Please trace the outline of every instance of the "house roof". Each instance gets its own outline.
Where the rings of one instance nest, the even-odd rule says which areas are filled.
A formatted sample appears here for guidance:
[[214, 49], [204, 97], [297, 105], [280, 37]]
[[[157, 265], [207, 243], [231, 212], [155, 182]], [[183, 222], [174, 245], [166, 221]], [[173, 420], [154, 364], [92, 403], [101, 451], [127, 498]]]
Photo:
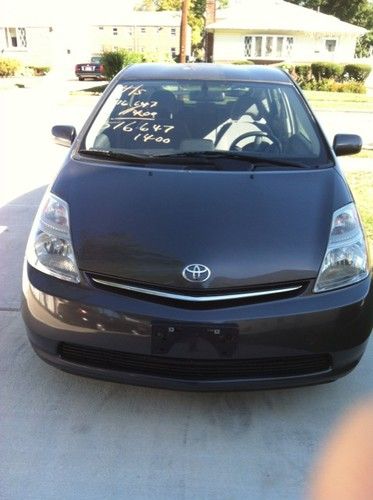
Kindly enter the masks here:
[[207, 29], [212, 31], [225, 30], [238, 30], [272, 32], [279, 31], [293, 32], [344, 33], [359, 36], [363, 35], [367, 30], [352, 24], [344, 22], [333, 16], [324, 14], [304, 7], [281, 0], [241, 0], [241, 4], [234, 8], [223, 9], [217, 12], [217, 21], [208, 25]]

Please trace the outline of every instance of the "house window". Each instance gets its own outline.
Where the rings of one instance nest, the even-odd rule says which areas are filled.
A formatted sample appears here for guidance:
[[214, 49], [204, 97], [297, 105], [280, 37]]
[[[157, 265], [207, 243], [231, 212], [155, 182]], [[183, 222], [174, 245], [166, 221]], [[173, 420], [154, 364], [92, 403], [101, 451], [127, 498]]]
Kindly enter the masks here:
[[141, 27], [141, 33], [146, 33], [146, 28], [145, 27]]
[[173, 47], [171, 49], [171, 57], [174, 59], [176, 56], [176, 49], [177, 48]]
[[273, 52], [273, 43], [274, 37], [270, 36], [268, 36], [264, 39], [266, 40], [265, 47], [265, 57], [268, 57], [272, 56]]
[[245, 39], [245, 57], [248, 58], [252, 57], [252, 53], [253, 37], [251, 36], [246, 36]]
[[171, 28], [171, 35], [176, 36], [176, 28]]
[[276, 56], [277, 58], [281, 58], [283, 53], [284, 39], [284, 37], [277, 37], [276, 44]]
[[291, 55], [293, 47], [294, 39], [293, 37], [286, 37], [286, 56], [289, 57]]
[[288, 37], [272, 35], [259, 35], [255, 36], [246, 36], [244, 40], [245, 49], [245, 58], [277, 58], [279, 59], [290, 56], [293, 47], [294, 37]]
[[12, 28], [7, 28], [5, 29], [7, 45], [8, 48], [26, 48], [27, 46], [26, 28], [20, 28], [10, 27]]
[[262, 57], [262, 53], [263, 39], [265, 37], [260, 36], [256, 36], [255, 39], [255, 53], [254, 51], [255, 57]]
[[113, 28], [113, 35], [118, 35], [118, 28]]
[[103, 26], [99, 26], [99, 30], [103, 30], [104, 29]]
[[325, 48], [327, 52], [335, 52], [337, 43], [336, 39], [326, 39], [325, 42]]

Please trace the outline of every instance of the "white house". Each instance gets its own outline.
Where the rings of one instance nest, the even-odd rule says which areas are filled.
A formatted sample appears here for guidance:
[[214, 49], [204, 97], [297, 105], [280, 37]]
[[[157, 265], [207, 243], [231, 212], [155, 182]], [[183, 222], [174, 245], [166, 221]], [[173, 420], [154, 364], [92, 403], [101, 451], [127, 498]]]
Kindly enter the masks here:
[[[18, 59], [27, 65], [44, 65], [51, 66], [65, 72], [73, 70], [76, 63], [88, 61], [90, 56], [99, 53], [103, 50], [114, 50], [122, 48], [149, 54], [160, 59], [169, 59], [178, 54], [180, 33], [181, 13], [173, 11], [154, 12], [138, 11], [129, 11], [125, 9], [108, 9], [92, 10], [82, 15], [76, 15], [64, 16], [50, 10], [36, 10], [32, 12], [16, 11], [4, 13], [0, 19], [0, 57], [6, 57]], [[191, 46], [191, 29], [188, 27], [188, 39], [185, 53], [190, 56]]]
[[243, 60], [250, 60], [256, 62], [266, 62], [289, 61], [306, 62], [318, 60], [339, 61], [343, 62], [351, 60], [354, 56], [357, 39], [366, 33], [365, 29], [342, 21], [333, 16], [328, 15], [281, 0], [233, 0], [230, 4], [230, 8], [217, 11], [216, 21], [207, 25], [207, 31], [213, 34], [213, 62], [225, 62]]

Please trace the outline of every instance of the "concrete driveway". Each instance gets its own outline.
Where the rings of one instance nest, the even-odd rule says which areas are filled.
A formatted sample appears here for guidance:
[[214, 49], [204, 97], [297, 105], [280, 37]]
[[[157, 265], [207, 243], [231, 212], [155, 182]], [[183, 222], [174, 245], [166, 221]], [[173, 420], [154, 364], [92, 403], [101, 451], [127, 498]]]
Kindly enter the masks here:
[[36, 357], [28, 343], [19, 311], [22, 261], [27, 235], [36, 209], [45, 188], [57, 171], [67, 150], [52, 143], [49, 130], [53, 123], [81, 123], [96, 98], [69, 98], [66, 89], [42, 86], [32, 89], [5, 90], [0, 93], [3, 129], [0, 140], [2, 156], [0, 192], [0, 437], [0, 496], [2, 500], [101, 499], [297, 499], [302, 498], [309, 479], [310, 469], [320, 445], [341, 414], [358, 401], [371, 393], [373, 378], [373, 348], [371, 343], [359, 366], [348, 376], [332, 384], [292, 390], [207, 394], [174, 392], [134, 387], [92, 380], [66, 374], [46, 365]]

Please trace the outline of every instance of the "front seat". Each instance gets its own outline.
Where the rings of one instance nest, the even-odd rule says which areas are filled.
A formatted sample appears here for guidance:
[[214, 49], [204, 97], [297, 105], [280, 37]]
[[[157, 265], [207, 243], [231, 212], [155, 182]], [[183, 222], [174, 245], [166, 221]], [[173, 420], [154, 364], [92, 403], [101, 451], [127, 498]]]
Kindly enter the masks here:
[[150, 100], [158, 104], [153, 108], [157, 113], [153, 125], [159, 125], [159, 135], [171, 141], [167, 143], [160, 142], [158, 147], [167, 148], [179, 149], [182, 141], [191, 137], [191, 135], [183, 117], [181, 115], [178, 102], [175, 96], [172, 92], [163, 89], [155, 91], [151, 96]]
[[[229, 150], [233, 142], [240, 136], [250, 132], [267, 133], [267, 124], [262, 112], [261, 113], [262, 104], [260, 101], [262, 96], [254, 91], [246, 93], [238, 98], [232, 107], [229, 119], [219, 127], [216, 133], [215, 144], [216, 149]], [[253, 136], [252, 141], [256, 148], [260, 147], [264, 136], [257, 135], [257, 137]]]

